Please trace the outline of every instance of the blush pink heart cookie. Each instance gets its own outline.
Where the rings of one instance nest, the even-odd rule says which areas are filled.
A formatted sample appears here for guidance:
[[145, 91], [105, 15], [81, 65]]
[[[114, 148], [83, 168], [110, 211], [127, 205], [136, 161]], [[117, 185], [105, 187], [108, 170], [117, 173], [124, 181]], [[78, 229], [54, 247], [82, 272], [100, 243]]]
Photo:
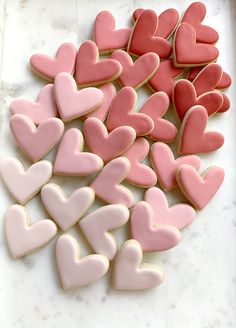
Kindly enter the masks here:
[[55, 79], [56, 75], [62, 72], [66, 72], [73, 75], [75, 66], [75, 62], [77, 50], [75, 46], [71, 43], [67, 42], [62, 44], [58, 49], [55, 58], [53, 58], [43, 54], [35, 54], [31, 56], [30, 61], [31, 68], [39, 75], [44, 78], [51, 81]]
[[67, 130], [62, 139], [59, 146], [54, 163], [54, 167], [53, 171], [55, 175], [76, 176], [84, 176], [89, 175], [95, 173], [101, 169], [103, 165], [103, 162], [101, 158], [95, 154], [87, 152], [83, 152], [83, 147], [84, 143], [83, 136], [80, 130], [73, 128]]
[[13, 134], [17, 143], [20, 148], [28, 158], [34, 162], [36, 162], [44, 157], [54, 146], [58, 142], [62, 136], [64, 131], [64, 124], [60, 119], [56, 118], [50, 118], [42, 123], [37, 127], [35, 125], [28, 116], [21, 114], [16, 114], [11, 117], [10, 122], [10, 127]]
[[115, 20], [113, 15], [109, 11], [103, 10], [96, 17], [94, 25], [93, 34], [95, 42], [101, 54], [102, 53], [106, 53], [112, 51], [116, 49], [122, 49], [126, 48], [128, 43], [131, 31], [129, 28], [115, 29]]
[[94, 153], [98, 155], [102, 158], [104, 162], [108, 162], [112, 159], [120, 155], [130, 147], [133, 143], [136, 137], [135, 131], [132, 127], [126, 126], [120, 126], [108, 133], [106, 127], [99, 119], [95, 118], [88, 118], [83, 125], [83, 133], [87, 144], [90, 150]]
[[119, 83], [123, 86], [129, 86], [135, 89], [139, 88], [144, 84], [151, 78], [158, 68], [160, 62], [159, 57], [157, 54], [150, 52], [140, 56], [134, 63], [131, 57], [128, 53], [122, 50], [117, 50], [111, 54], [111, 58], [118, 60], [122, 66], [122, 72], [118, 79]]
[[180, 187], [184, 194], [187, 198], [196, 208], [200, 210], [204, 208], [212, 198], [218, 190], [223, 182], [224, 178], [224, 170], [221, 168], [216, 166], [208, 168], [206, 172], [201, 176], [193, 167], [186, 165], [182, 165], [179, 169], [177, 173], [177, 179]]

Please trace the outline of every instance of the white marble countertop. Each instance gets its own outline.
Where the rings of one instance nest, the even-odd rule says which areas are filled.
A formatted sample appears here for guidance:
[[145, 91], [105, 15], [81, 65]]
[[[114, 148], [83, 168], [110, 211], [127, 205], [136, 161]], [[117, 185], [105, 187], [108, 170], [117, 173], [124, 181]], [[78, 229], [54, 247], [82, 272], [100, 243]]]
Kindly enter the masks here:
[[[94, 327], [131, 328], [135, 327], [180, 328], [235, 328], [235, 293], [236, 187], [235, 181], [236, 153], [236, 104], [235, 85], [227, 92], [232, 102], [231, 110], [219, 117], [212, 118], [209, 125], [224, 134], [226, 141], [224, 147], [217, 152], [204, 156], [202, 170], [213, 164], [221, 165], [226, 170], [226, 178], [223, 186], [206, 209], [199, 213], [194, 223], [184, 230], [182, 240], [179, 246], [167, 252], [145, 255], [145, 260], [162, 266], [165, 272], [165, 281], [160, 287], [144, 292], [117, 292], [109, 287], [111, 277], [110, 273], [93, 285], [72, 291], [66, 292], [61, 289], [58, 279], [54, 257], [55, 239], [48, 245], [39, 251], [20, 260], [12, 260], [6, 247], [4, 235], [4, 216], [7, 209], [14, 201], [0, 182], [0, 328], [80, 327], [87, 328]], [[0, 157], [12, 155], [29, 164], [17, 148], [8, 127], [10, 101], [16, 97], [22, 96], [34, 99], [45, 82], [37, 78], [29, 69], [28, 58], [35, 52], [54, 54], [58, 46], [65, 41], [71, 41], [78, 45], [84, 40], [91, 37], [92, 23], [97, 13], [104, 9], [110, 10], [116, 17], [117, 25], [121, 27], [131, 24], [131, 16], [134, 9], [141, 6], [153, 8], [160, 12], [166, 8], [173, 6], [182, 13], [191, 1], [187, 0], [167, 0], [163, 1], [149, 0], [112, 0], [108, 1], [102, 0], [39, 0], [0, 0], [0, 38], [3, 30], [2, 49], [2, 60], [0, 110]], [[236, 16], [236, 0], [207, 0], [208, 15], [206, 21], [219, 31], [220, 65], [236, 79], [236, 44], [235, 40]], [[69, 192], [85, 184], [87, 179], [53, 178]], [[34, 220], [46, 217], [38, 195], [27, 206]], [[79, 231], [73, 231], [82, 244], [82, 255], [90, 252]], [[167, 194], [171, 203], [183, 199], [176, 190]], [[141, 102], [149, 93], [145, 90], [139, 92]], [[124, 239], [124, 233], [116, 232], [119, 243]], [[142, 198], [142, 192], [135, 192], [136, 201]], [[46, 158], [53, 158], [53, 150]], [[71, 124], [78, 127], [78, 121]], [[2, 17], [6, 17], [4, 25]]]

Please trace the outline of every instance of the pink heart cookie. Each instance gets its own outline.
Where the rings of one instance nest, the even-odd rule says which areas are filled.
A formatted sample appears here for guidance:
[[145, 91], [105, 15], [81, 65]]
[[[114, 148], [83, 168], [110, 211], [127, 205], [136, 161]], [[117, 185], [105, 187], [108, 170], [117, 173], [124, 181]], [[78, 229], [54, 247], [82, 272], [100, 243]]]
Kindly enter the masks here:
[[127, 126], [123, 126], [119, 127], [108, 133], [106, 127], [99, 119], [95, 118], [89, 118], [84, 122], [83, 129], [84, 136], [87, 144], [90, 150], [94, 153], [98, 155], [102, 158], [104, 162], [108, 162], [113, 158], [117, 157], [129, 148], [133, 143], [136, 137], [135, 130], [131, 127]]
[[54, 174], [58, 175], [79, 176], [84, 176], [89, 175], [95, 173], [101, 169], [103, 165], [102, 159], [98, 156], [94, 154], [87, 152], [83, 152], [83, 147], [84, 143], [83, 136], [80, 130], [73, 128], [67, 130], [62, 139], [59, 146], [56, 156], [54, 164]]
[[191, 166], [198, 170], [200, 167], [201, 161], [199, 157], [195, 155], [182, 156], [175, 159], [173, 154], [170, 148], [166, 144], [159, 142], [152, 144], [150, 155], [151, 159], [152, 165], [157, 175], [160, 184], [163, 190], [168, 191], [176, 187], [177, 187], [176, 174], [177, 170], [181, 165], [186, 164]]
[[162, 117], [167, 111], [169, 107], [169, 98], [165, 92], [157, 92], [149, 97], [141, 108], [140, 113], [146, 114], [152, 119], [154, 124], [154, 128], [148, 136], [151, 139], [155, 141], [161, 141], [170, 142], [174, 141], [178, 133], [177, 129], [171, 122], [167, 120], [162, 118]]
[[111, 54], [111, 58], [118, 60], [122, 66], [122, 72], [118, 79], [119, 83], [123, 86], [129, 86], [135, 89], [139, 88], [144, 84], [151, 78], [158, 68], [160, 62], [159, 57], [157, 54], [150, 52], [140, 56], [134, 63], [131, 57], [128, 53], [122, 50], [117, 50]]
[[82, 86], [97, 85], [102, 84], [113, 81], [118, 78], [122, 71], [122, 67], [119, 62], [113, 59], [104, 59], [99, 61], [99, 54], [98, 49], [96, 45], [93, 41], [87, 40], [82, 43], [78, 51], [76, 59], [76, 79], [77, 83], [80, 87]]
[[224, 170], [219, 167], [212, 167], [208, 168], [206, 172], [201, 176], [193, 167], [186, 165], [182, 165], [179, 169], [177, 175], [177, 179], [180, 187], [184, 194], [195, 207], [200, 210], [204, 208], [212, 198], [218, 190], [223, 182], [224, 178]]
[[37, 74], [46, 79], [52, 81], [55, 79], [56, 75], [62, 72], [66, 72], [73, 75], [75, 66], [75, 62], [77, 51], [76, 47], [71, 43], [67, 42], [62, 44], [58, 49], [55, 58], [53, 58], [43, 54], [34, 54], [30, 59], [30, 64], [32, 68]]
[[206, 109], [202, 106], [192, 106], [186, 114], [181, 126], [180, 130], [180, 134], [179, 153], [182, 154], [188, 154], [207, 153], [216, 150], [222, 146], [224, 142], [224, 138], [222, 134], [214, 131], [205, 132], [208, 120], [208, 115]]
[[121, 49], [126, 48], [128, 43], [131, 31], [129, 28], [115, 29], [115, 20], [113, 15], [109, 11], [103, 10], [97, 15], [95, 20], [93, 34], [95, 42], [100, 52], [101, 53], [105, 53], [117, 49]]
[[66, 73], [61, 73], [56, 76], [55, 81], [55, 88], [54, 90], [55, 94], [55, 98], [61, 118], [66, 122], [74, 119], [96, 110], [102, 104], [104, 97], [102, 91], [96, 88], [91, 87], [78, 90], [76, 83], [74, 79], [70, 74]]
[[44, 157], [55, 145], [59, 141], [63, 134], [64, 130], [64, 124], [60, 119], [56, 118], [50, 118], [42, 123], [37, 127], [35, 125], [28, 116], [21, 114], [16, 114], [11, 117], [10, 122], [10, 127], [18, 145], [27, 157], [34, 162], [36, 162]]
[[29, 117], [34, 123], [38, 125], [42, 123], [49, 118], [56, 117], [58, 113], [57, 112], [57, 107], [56, 103], [54, 99], [54, 84], [48, 84], [42, 88], [39, 94], [37, 101], [35, 103], [34, 101], [22, 98], [18, 98], [12, 101], [10, 105], [11, 112], [14, 114], [23, 114]]
[[186, 204], [176, 204], [170, 207], [169, 207], [167, 199], [164, 193], [158, 188], [154, 187], [149, 189], [145, 192], [144, 199], [151, 207], [153, 211], [153, 222], [157, 225], [169, 225], [174, 227], [180, 230], [184, 228], [191, 223], [196, 218], [196, 213], [194, 209], [190, 206]]
[[130, 190], [123, 186], [120, 186], [120, 183], [125, 180], [128, 175], [130, 168], [130, 163], [127, 158], [123, 157], [118, 158], [114, 159], [106, 165], [103, 169], [97, 176], [92, 183], [91, 186], [94, 190], [97, 196], [104, 201], [108, 203], [115, 204], [121, 204], [127, 206], [128, 208], [132, 207], [134, 202], [133, 195]]
[[128, 158], [129, 162], [130, 160], [131, 167], [126, 179], [128, 182], [138, 186], [146, 188], [155, 185], [157, 182], [157, 178], [155, 172], [148, 166], [140, 162], [144, 160], [147, 156], [149, 152], [149, 147], [150, 149], [149, 142], [144, 138], [139, 137], [141, 138], [137, 138], [133, 144], [126, 152], [122, 154], [122, 156]]
[[130, 87], [123, 87], [117, 94], [113, 102], [108, 115], [107, 122], [107, 129], [110, 131], [120, 126], [126, 125], [134, 128], [137, 136], [146, 135], [150, 133], [154, 129], [154, 124], [151, 118], [144, 114], [140, 113], [134, 113], [134, 108], [137, 101], [137, 95], [134, 89]]

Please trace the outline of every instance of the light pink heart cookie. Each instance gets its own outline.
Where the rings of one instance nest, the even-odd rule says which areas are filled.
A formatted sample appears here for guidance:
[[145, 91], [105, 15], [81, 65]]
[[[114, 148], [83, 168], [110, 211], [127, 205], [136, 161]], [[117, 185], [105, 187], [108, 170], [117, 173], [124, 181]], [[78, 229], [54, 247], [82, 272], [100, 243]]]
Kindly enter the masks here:
[[164, 277], [164, 273], [158, 266], [151, 264], [142, 263], [143, 254], [142, 249], [139, 243], [135, 240], [127, 240], [123, 245], [119, 253], [116, 258], [115, 263], [113, 274], [113, 285], [115, 289], [122, 290], [142, 290], [152, 288], [157, 286], [163, 281]]
[[89, 187], [83, 187], [76, 190], [67, 198], [62, 189], [56, 184], [51, 183], [44, 186], [41, 191], [41, 197], [43, 204], [50, 216], [59, 226], [63, 231], [67, 230], [77, 223], [83, 216], [92, 204], [93, 204], [95, 196], [93, 189]]
[[154, 187], [149, 189], [145, 191], [144, 199], [151, 207], [153, 211], [153, 223], [156, 225], [169, 225], [174, 227], [180, 230], [184, 228], [191, 223], [196, 218], [196, 213], [194, 209], [190, 206], [186, 204], [176, 204], [170, 207], [169, 207], [167, 199], [164, 193], [158, 188]]
[[174, 141], [177, 135], [178, 131], [176, 127], [168, 120], [161, 118], [167, 111], [169, 107], [169, 99], [168, 95], [164, 92], [157, 92], [149, 97], [144, 104], [140, 110], [140, 112], [149, 116], [152, 120], [154, 124], [154, 128], [148, 136], [151, 140], [158, 141], [170, 142]]
[[176, 174], [177, 170], [181, 165], [186, 164], [191, 166], [198, 170], [200, 168], [201, 162], [200, 158], [196, 155], [181, 156], [175, 159], [173, 154], [170, 148], [166, 144], [159, 142], [153, 144], [150, 154], [151, 158], [152, 165], [157, 175], [160, 184], [163, 190], [167, 191], [177, 187]]
[[126, 152], [122, 154], [122, 156], [127, 158], [130, 162], [131, 166], [130, 170], [126, 178], [127, 181], [137, 186], [146, 188], [155, 185], [157, 182], [157, 178], [155, 173], [149, 166], [139, 162], [143, 161], [146, 158], [149, 152], [149, 147], [150, 149], [149, 142], [144, 138], [137, 138], [133, 144]]
[[101, 158], [95, 154], [87, 152], [83, 152], [83, 147], [84, 143], [83, 136], [80, 130], [72, 128], [67, 130], [62, 139], [59, 146], [55, 159], [53, 172], [57, 175], [74, 176], [84, 176], [89, 175], [95, 173], [101, 169], [103, 165], [103, 162]]
[[77, 49], [72, 43], [66, 42], [61, 45], [58, 49], [55, 58], [53, 58], [43, 54], [35, 54], [31, 56], [30, 61], [31, 68], [39, 75], [44, 78], [51, 81], [55, 79], [56, 75], [62, 72], [66, 72], [73, 75], [74, 72]]
[[157, 224], [154, 220], [154, 214], [152, 209], [150, 205], [144, 201], [136, 203], [132, 211], [130, 220], [131, 226], [131, 232], [132, 238], [138, 241], [142, 247], [143, 251], [153, 252], [154, 251], [164, 251], [172, 248], [176, 246], [180, 241], [181, 235], [178, 229], [170, 225], [161, 225]]
[[6, 216], [5, 226], [6, 236], [7, 243], [12, 256], [15, 258], [21, 257], [38, 249], [42, 247], [46, 244], [56, 235], [57, 231], [57, 227], [55, 223], [51, 220], [41, 220], [31, 225], [28, 214], [23, 206], [17, 205], [12, 205], [8, 210]]
[[10, 105], [11, 112], [14, 114], [23, 114], [29, 117], [34, 123], [38, 125], [42, 123], [49, 118], [56, 117], [58, 115], [56, 103], [54, 99], [54, 84], [48, 84], [42, 88], [39, 94], [36, 102], [26, 99], [22, 98], [18, 98], [12, 101]]
[[102, 84], [113, 81], [118, 78], [122, 71], [122, 67], [119, 62], [113, 59], [104, 59], [99, 61], [99, 54], [98, 49], [96, 45], [93, 41], [87, 40], [82, 43], [78, 51], [76, 59], [76, 80], [78, 85], [81, 86], [97, 85]]
[[74, 79], [70, 74], [66, 73], [61, 73], [56, 76], [55, 81], [55, 89], [54, 87], [55, 94], [55, 98], [61, 118], [66, 122], [74, 119], [96, 110], [102, 104], [104, 97], [102, 91], [96, 88], [91, 87], [78, 90], [76, 83]]
[[60, 119], [56, 118], [50, 118], [42, 123], [37, 127], [35, 125], [28, 116], [21, 114], [16, 114], [11, 117], [10, 122], [10, 127], [18, 145], [27, 157], [34, 162], [36, 162], [44, 157], [55, 145], [59, 141], [63, 134], [64, 130], [64, 124]]
[[104, 162], [107, 162], [116, 157], [117, 157], [129, 148], [133, 143], [136, 137], [135, 130], [131, 127], [127, 126], [123, 126], [119, 127], [108, 133], [106, 127], [99, 119], [95, 118], [88, 118], [83, 125], [83, 131], [86, 143], [91, 151], [96, 154], [102, 158]]
[[84, 217], [79, 223], [79, 225], [91, 247], [97, 254], [101, 254], [107, 257], [109, 260], [113, 259], [117, 251], [117, 245], [116, 241], [114, 237], [110, 232], [110, 231], [121, 227], [125, 225], [129, 218], [129, 210], [125, 206], [117, 204], [113, 204], [98, 208], [93, 212]]
[[127, 46], [131, 31], [129, 28], [115, 29], [115, 20], [113, 15], [109, 11], [103, 10], [96, 17], [94, 25], [93, 34], [95, 42], [100, 52], [100, 53], [104, 53], [109, 52], [116, 49], [122, 49], [127, 47]]
[[120, 157], [115, 159], [114, 159], [105, 166], [101, 172], [100, 172], [92, 183], [91, 186], [94, 190], [97, 196], [104, 201], [108, 203], [115, 204], [115, 203], [124, 205], [129, 208], [133, 206], [134, 200], [133, 195], [130, 190], [125, 187], [120, 185], [121, 182], [126, 179], [130, 169], [130, 163], [128, 159], [124, 157]]
[[117, 94], [113, 102], [107, 118], [107, 129], [110, 131], [120, 126], [126, 125], [134, 128], [137, 136], [146, 135], [150, 133], [154, 129], [154, 124], [151, 118], [144, 114], [140, 113], [134, 113], [134, 108], [137, 101], [137, 95], [134, 89], [130, 87], [123, 87]]
[[122, 72], [118, 79], [119, 83], [123, 86], [128, 86], [137, 89], [147, 82], [154, 74], [157, 70], [160, 63], [160, 60], [158, 55], [154, 53], [150, 52], [145, 54], [141, 56], [134, 62], [131, 56], [126, 52], [122, 50], [117, 50], [112, 53], [111, 58], [118, 60], [122, 66]]
[[223, 182], [224, 178], [224, 170], [219, 167], [212, 167], [208, 168], [206, 172], [201, 176], [193, 167], [186, 165], [182, 165], [179, 169], [177, 173], [177, 180], [180, 187], [184, 194], [195, 207], [200, 210], [204, 208], [212, 198], [218, 190]]
[[96, 281], [106, 274], [109, 268], [109, 262], [107, 258], [102, 255], [98, 254], [94, 254], [90, 255], [80, 258], [80, 250], [79, 245], [75, 238], [67, 234], [64, 234], [59, 237], [57, 241], [56, 248], [56, 256], [57, 266], [62, 286], [64, 289], [68, 289], [77, 288], [88, 285]]

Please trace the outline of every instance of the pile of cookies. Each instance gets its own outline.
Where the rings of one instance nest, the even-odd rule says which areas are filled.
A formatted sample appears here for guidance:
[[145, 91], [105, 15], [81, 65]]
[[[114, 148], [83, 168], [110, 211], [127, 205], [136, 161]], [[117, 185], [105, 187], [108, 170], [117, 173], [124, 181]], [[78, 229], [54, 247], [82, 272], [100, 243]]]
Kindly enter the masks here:
[[[85, 40], [78, 49], [71, 43], [64, 43], [59, 47], [55, 58], [42, 54], [35, 54], [29, 59], [32, 70], [50, 83], [43, 87], [36, 102], [26, 99], [15, 99], [11, 104], [10, 128], [18, 146], [33, 164], [26, 170], [16, 158], [6, 158], [1, 161], [1, 174], [6, 186], [18, 203], [8, 209], [5, 222], [6, 238], [11, 255], [15, 258], [19, 258], [43, 246], [56, 236], [59, 228], [63, 231], [56, 243], [56, 260], [62, 286], [66, 289], [87, 285], [101, 278], [109, 269], [110, 261], [114, 260], [113, 267], [113, 287], [117, 289], [144, 289], [154, 287], [163, 281], [163, 271], [154, 265], [142, 263], [143, 252], [160, 252], [175, 247], [181, 240], [181, 231], [196, 218], [195, 209], [203, 210], [222, 184], [224, 177], [223, 168], [210, 166], [202, 176], [198, 171], [202, 161], [197, 154], [215, 151], [224, 144], [224, 136], [218, 132], [205, 130], [210, 116], [227, 111], [231, 105], [223, 90], [231, 85], [231, 78], [216, 62], [219, 53], [215, 45], [219, 34], [212, 28], [202, 24], [206, 11], [205, 5], [197, 1], [188, 7], [181, 19], [177, 10], [171, 8], [158, 15], [151, 9], [136, 9], [133, 14], [133, 28], [116, 29], [114, 16], [108, 11], [99, 12], [94, 23], [94, 41]], [[62, 188], [49, 181], [53, 174], [65, 176], [85, 176], [96, 174], [89, 186], [77, 189], [70, 195], [65, 195]], [[44, 206], [51, 218], [31, 224], [24, 205], [39, 192]], [[67, 231], [75, 226], [81, 230], [95, 254], [80, 258], [79, 242]], [[191, 204], [179, 204], [169, 207], [164, 191], [172, 190], [178, 186]], [[130, 224], [130, 238], [119, 249], [111, 231]], [[153, 92], [140, 109], [136, 109], [137, 95], [136, 90], [147, 84]], [[123, 180], [145, 190], [144, 200], [135, 203], [132, 192], [122, 184]], [[179, 128], [163, 117], [173, 103], [177, 117], [181, 124]], [[75, 128], [64, 129], [65, 123], [79, 119], [83, 120], [82, 130]], [[58, 142], [59, 144], [53, 164], [43, 158]], [[93, 204], [96, 196], [106, 204], [92, 212], [86, 213]], [[178, 153], [183, 156], [175, 158], [168, 144], [178, 139]], [[116, 79], [121, 87], [118, 93], [113, 83]], [[144, 161], [150, 156], [150, 166]], [[89, 151], [84, 151], [84, 141]]]

